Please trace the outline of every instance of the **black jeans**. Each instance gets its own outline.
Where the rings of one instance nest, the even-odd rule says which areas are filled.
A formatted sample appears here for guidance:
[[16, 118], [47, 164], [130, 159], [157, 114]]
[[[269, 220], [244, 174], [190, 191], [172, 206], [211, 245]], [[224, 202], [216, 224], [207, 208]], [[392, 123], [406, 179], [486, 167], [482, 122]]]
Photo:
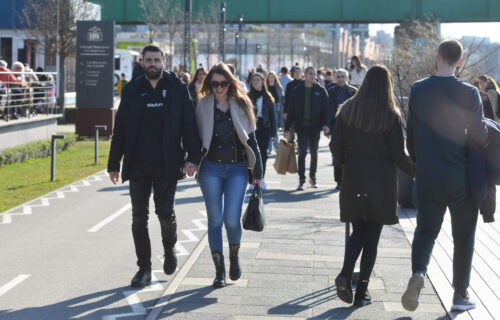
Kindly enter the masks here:
[[173, 250], [177, 241], [176, 228], [176, 218], [174, 208], [175, 194], [177, 181], [168, 181], [164, 180], [163, 170], [158, 167], [144, 166], [139, 168], [134, 166], [130, 173], [130, 193], [132, 204], [132, 230], [137, 258], [137, 265], [142, 269], [151, 270], [151, 247], [148, 229], [149, 207], [149, 201], [152, 187], [154, 191], [155, 212], [159, 219], [161, 227], [162, 242], [165, 250]]
[[364, 280], [368, 282], [376, 260], [378, 244], [383, 225], [373, 221], [356, 220], [352, 222], [353, 230], [345, 247], [345, 254], [343, 267], [340, 274], [347, 278], [349, 281], [351, 280], [356, 262], [362, 250], [363, 250], [360, 266], [360, 272], [359, 281]]
[[261, 155], [263, 167], [263, 177], [264, 177], [266, 170], [266, 163], [268, 158], [267, 151], [269, 144], [269, 143], [271, 136], [271, 129], [259, 124], [263, 121], [259, 117], [259, 121], [257, 123], [257, 129], [255, 133], [257, 142]]
[[310, 162], [309, 175], [312, 181], [316, 181], [316, 176], [318, 157], [318, 149], [320, 137], [320, 131], [310, 128], [297, 128], [296, 132], [297, 132], [299, 154], [298, 157], [298, 168], [299, 180], [301, 184], [305, 183], [305, 159], [307, 154], [308, 146], [311, 158]]

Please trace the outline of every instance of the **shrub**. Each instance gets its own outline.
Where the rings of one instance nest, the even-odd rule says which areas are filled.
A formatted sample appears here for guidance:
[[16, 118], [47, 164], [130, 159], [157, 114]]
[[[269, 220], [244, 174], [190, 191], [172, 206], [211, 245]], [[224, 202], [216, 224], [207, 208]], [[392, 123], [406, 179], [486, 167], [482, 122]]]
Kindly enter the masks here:
[[[51, 139], [47, 139], [33, 142], [18, 146], [4, 149], [0, 155], [0, 167], [9, 164], [20, 163], [32, 158], [41, 158], [45, 157], [50, 156], [51, 150]], [[66, 134], [66, 139], [56, 140], [56, 146], [57, 152], [63, 151], [71, 147], [77, 139], [77, 135], [72, 133]]]

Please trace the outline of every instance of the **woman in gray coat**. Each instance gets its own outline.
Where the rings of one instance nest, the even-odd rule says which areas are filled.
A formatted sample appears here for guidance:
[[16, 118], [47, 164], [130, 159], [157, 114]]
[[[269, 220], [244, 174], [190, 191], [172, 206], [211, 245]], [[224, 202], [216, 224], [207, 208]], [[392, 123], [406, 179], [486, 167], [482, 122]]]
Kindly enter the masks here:
[[354, 266], [362, 250], [360, 273], [353, 305], [362, 306], [371, 303], [371, 298], [367, 290], [369, 278], [375, 264], [378, 243], [383, 225], [398, 224], [397, 209], [396, 166], [410, 176], [414, 177], [414, 166], [404, 149], [404, 142], [401, 113], [394, 101], [391, 76], [386, 66], [376, 65], [370, 68], [357, 94], [342, 105], [337, 115], [330, 147], [336, 162], [342, 166], [343, 181], [340, 192], [340, 216], [342, 222], [353, 223], [353, 232], [346, 244], [344, 263], [341, 273], [336, 279], [337, 293], [342, 300], [348, 303], [353, 301], [351, 282]]

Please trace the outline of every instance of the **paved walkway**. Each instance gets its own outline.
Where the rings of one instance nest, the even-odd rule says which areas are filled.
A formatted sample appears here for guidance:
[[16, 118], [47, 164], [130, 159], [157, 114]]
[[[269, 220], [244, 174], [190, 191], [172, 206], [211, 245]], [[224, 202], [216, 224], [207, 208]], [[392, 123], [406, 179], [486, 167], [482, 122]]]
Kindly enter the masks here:
[[369, 287], [374, 303], [362, 308], [355, 308], [344, 303], [337, 298], [334, 280], [342, 265], [344, 249], [345, 225], [339, 221], [338, 193], [333, 190], [333, 172], [326, 139], [322, 139], [318, 175], [319, 189], [308, 189], [304, 192], [296, 192], [297, 175], [278, 176], [271, 167], [274, 159], [269, 159], [270, 169], [266, 181], [269, 187], [264, 196], [268, 221], [263, 233], [244, 231], [241, 258], [243, 273], [241, 279], [222, 289], [214, 289], [210, 286], [215, 275], [206, 236], [200, 242], [192, 255], [177, 274], [175, 281], [170, 284], [148, 319], [291, 319], [447, 319], [446, 311], [428, 278], [422, 293], [420, 306], [416, 312], [410, 313], [402, 308], [400, 300], [411, 272], [410, 261], [410, 245], [401, 227], [397, 225], [384, 227], [379, 247], [378, 258]]

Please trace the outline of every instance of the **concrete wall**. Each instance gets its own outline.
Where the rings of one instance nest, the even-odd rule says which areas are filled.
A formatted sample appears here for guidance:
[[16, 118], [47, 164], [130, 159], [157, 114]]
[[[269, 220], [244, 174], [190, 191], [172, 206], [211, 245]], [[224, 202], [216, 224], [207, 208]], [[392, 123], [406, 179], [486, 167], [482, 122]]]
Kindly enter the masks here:
[[21, 145], [29, 142], [46, 139], [50, 139], [52, 134], [56, 134], [57, 126], [57, 119], [63, 117], [60, 115], [50, 115], [46, 116], [38, 116], [28, 119], [12, 120], [8, 122], [0, 122], [0, 150], [6, 148]]

